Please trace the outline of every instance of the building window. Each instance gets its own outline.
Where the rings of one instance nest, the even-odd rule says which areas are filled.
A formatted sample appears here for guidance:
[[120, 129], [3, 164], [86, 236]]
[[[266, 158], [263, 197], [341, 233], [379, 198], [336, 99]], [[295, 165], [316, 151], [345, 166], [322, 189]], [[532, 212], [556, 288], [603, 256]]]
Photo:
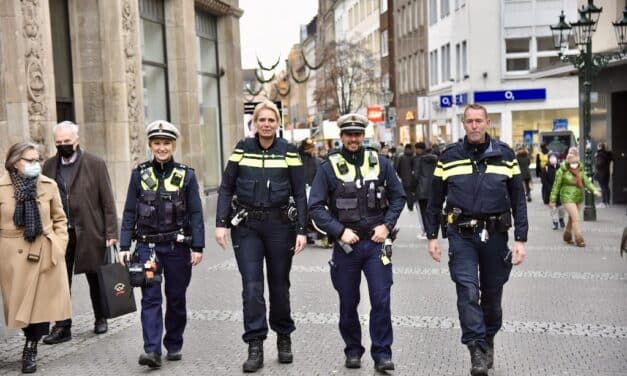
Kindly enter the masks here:
[[450, 44], [446, 44], [446, 45], [441, 47], [441, 62], [442, 66], [441, 70], [442, 76], [442, 82], [444, 82], [449, 81], [451, 77], [450, 70]]
[[49, 4], [50, 8], [50, 16], [54, 73], [55, 81], [56, 108], [57, 122], [68, 120], [75, 121], [74, 111], [73, 80], [71, 50], [71, 41], [69, 25], [69, 19], [68, 4], [66, 0], [50, 0]]
[[381, 56], [383, 57], [388, 56], [388, 30], [383, 30], [381, 33], [381, 43], [380, 41], [381, 49]]
[[169, 120], [168, 82], [167, 81], [167, 55], [165, 37], [165, 24], [164, 5], [163, 0], [140, 0], [139, 4], [141, 21], [140, 35], [141, 39], [144, 98], [143, 97], [145, 123], [147, 124], [153, 121], [162, 119]]
[[437, 85], [439, 82], [438, 77], [439, 79], [438, 62], [438, 51], [437, 49], [430, 52], [430, 62], [429, 67], [430, 81], [430, 85], [433, 86]]
[[443, 18], [449, 15], [450, 11], [450, 0], [441, 0], [441, 12], [440, 17]]
[[467, 65], [468, 60], [467, 51], [467, 42], [463, 40], [462, 45], [462, 49], [461, 53], [462, 61], [462, 68], [463, 78], [465, 79], [469, 77], [468, 64]]
[[381, 14], [387, 12], [388, 8], [387, 3], [388, 0], [380, 0], [380, 12]]
[[218, 186], [221, 172], [221, 158], [222, 154], [221, 145], [221, 123], [219, 93], [220, 93], [219, 79], [217, 22], [215, 16], [197, 10], [195, 15], [196, 27], [197, 55], [198, 83], [198, 98], [200, 115], [199, 122], [203, 148], [203, 182], [205, 188], [214, 188]]
[[429, 0], [429, 24], [432, 25], [436, 24], [438, 22], [437, 7], [437, 0]]
[[461, 45], [462, 44], [458, 43], [455, 46], [455, 80], [458, 81], [461, 79]]
[[554, 49], [553, 43], [553, 39], [550, 35], [546, 37], [537, 37], [536, 41], [537, 51], [537, 62], [536, 66], [538, 70], [542, 70], [550, 68], [561, 64], [561, 61], [557, 53]]
[[505, 40], [506, 72], [528, 72], [530, 67], [529, 63], [530, 57], [530, 38], [511, 38]]

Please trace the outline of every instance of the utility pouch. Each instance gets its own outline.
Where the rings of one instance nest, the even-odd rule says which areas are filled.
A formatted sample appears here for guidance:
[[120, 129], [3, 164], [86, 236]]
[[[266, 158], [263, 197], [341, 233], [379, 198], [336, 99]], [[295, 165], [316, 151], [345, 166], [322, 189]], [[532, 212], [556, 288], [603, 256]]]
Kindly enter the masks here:
[[379, 203], [379, 208], [384, 209], [389, 207], [389, 202], [386, 194], [386, 190], [384, 186], [379, 186], [377, 189], [377, 200]]
[[498, 232], [507, 232], [512, 225], [512, 219], [510, 211], [503, 213], [498, 216], [498, 220], [496, 222], [495, 230]]
[[375, 191], [375, 187], [374, 182], [370, 182], [369, 185], [367, 193], [367, 205], [368, 209], [374, 209], [376, 208], [376, 204], [377, 192]]
[[336, 198], [336, 206], [338, 210], [338, 217], [339, 221], [343, 223], [348, 222], [356, 222], [360, 220], [360, 215], [358, 207], [358, 198]]

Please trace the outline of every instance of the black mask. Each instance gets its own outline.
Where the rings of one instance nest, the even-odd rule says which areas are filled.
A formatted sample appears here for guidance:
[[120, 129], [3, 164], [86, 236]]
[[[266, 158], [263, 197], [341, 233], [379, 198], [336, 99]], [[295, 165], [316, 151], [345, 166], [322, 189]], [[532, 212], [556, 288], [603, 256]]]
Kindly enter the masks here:
[[68, 158], [72, 156], [74, 152], [74, 146], [71, 144], [66, 144], [62, 145], [58, 145], [56, 146], [58, 153], [61, 157]]

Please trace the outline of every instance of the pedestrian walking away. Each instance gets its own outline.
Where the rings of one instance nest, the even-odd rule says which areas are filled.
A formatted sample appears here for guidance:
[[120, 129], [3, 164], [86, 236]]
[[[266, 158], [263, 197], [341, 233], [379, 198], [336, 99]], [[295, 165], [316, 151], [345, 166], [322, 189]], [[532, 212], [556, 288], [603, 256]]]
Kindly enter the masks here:
[[[167, 351], [167, 361], [178, 361], [182, 359], [183, 336], [187, 321], [186, 292], [191, 279], [192, 267], [201, 263], [205, 241], [205, 234], [201, 202], [197, 179], [193, 169], [175, 161], [173, 156], [180, 131], [172, 124], [163, 120], [156, 120], [146, 127], [148, 145], [152, 153], [152, 160], [144, 162], [132, 170], [124, 209], [120, 239], [120, 263], [126, 263], [130, 258], [132, 239], [137, 241], [132, 261], [148, 267], [141, 285], [141, 321], [144, 345], [138, 363], [153, 368], [161, 368], [162, 342]], [[161, 282], [163, 282], [166, 302], [165, 321], [162, 311], [163, 300]]]
[[524, 146], [517, 149], [516, 157], [524, 184], [525, 194], [528, 202], [532, 202], [531, 193], [531, 182], [530, 161], [529, 154], [526, 148]]
[[549, 206], [550, 214], [554, 231], [565, 227], [564, 216], [564, 209], [558, 197], [556, 200], [555, 207], [550, 207], [550, 196], [557, 171], [560, 167], [557, 153], [551, 152], [548, 158], [548, 163], [542, 170], [541, 176], [542, 188], [542, 198], [545, 205]]
[[371, 149], [363, 146], [368, 119], [358, 114], [347, 114], [337, 119], [343, 148], [329, 155], [329, 160], [321, 165], [314, 179], [309, 202], [310, 213], [317, 225], [335, 239], [332, 258], [329, 262], [332, 283], [339, 296], [340, 311], [339, 328], [345, 344], [345, 368], [360, 368], [361, 358], [365, 350], [361, 342], [361, 327], [357, 310], [360, 299], [360, 286], [362, 270], [366, 277], [371, 305], [370, 318], [371, 355], [377, 371], [394, 370], [391, 347], [393, 340], [390, 303], [390, 292], [393, 281], [391, 259], [391, 233], [405, 204], [405, 192], [390, 160]]
[[268, 326], [264, 296], [264, 259], [266, 265], [270, 303], [269, 318], [270, 328], [277, 333], [278, 359], [280, 363], [292, 363], [291, 334], [295, 329], [290, 306], [290, 273], [293, 255], [301, 252], [306, 244], [306, 222], [307, 214], [303, 165], [295, 147], [276, 135], [280, 117], [277, 107], [271, 101], [264, 101], [257, 105], [253, 113], [253, 121], [257, 129], [256, 137], [238, 141], [224, 171], [218, 197], [215, 237], [222, 249], [227, 246], [227, 228], [231, 226], [231, 237], [236, 260], [242, 280], [244, 328], [243, 341], [248, 344], [248, 356], [243, 365], [243, 372], [255, 372], [263, 366], [263, 342], [267, 338]]
[[556, 207], [559, 199], [568, 214], [568, 220], [564, 229], [563, 236], [564, 242], [575, 245], [579, 247], [585, 247], [585, 241], [581, 230], [580, 221], [580, 212], [584, 198], [584, 188], [599, 197], [602, 195], [598, 192], [586, 174], [583, 166], [580, 162], [579, 153], [576, 147], [571, 147], [569, 150], [565, 160], [557, 171], [551, 192], [549, 205], [552, 209]]
[[0, 265], [0, 287], [4, 311], [5, 326], [10, 329], [22, 329], [26, 339], [22, 354], [22, 373], [35, 373], [37, 368], [38, 341], [49, 332], [49, 321], [54, 320], [64, 320], [71, 317], [71, 305], [64, 257], [68, 240], [67, 221], [56, 184], [52, 179], [40, 174], [41, 169], [39, 147], [31, 143], [17, 143], [9, 148], [5, 162], [6, 173], [0, 179], [0, 250], [2, 254]]
[[597, 151], [595, 157], [595, 177], [598, 181], [602, 192], [602, 205], [599, 207], [606, 207], [610, 205], [610, 186], [609, 186], [611, 174], [611, 170], [610, 166], [613, 161], [613, 155], [611, 151], [607, 150], [607, 145], [604, 141], [597, 145]]
[[[527, 239], [528, 228], [525, 195], [520, 170], [513, 151], [507, 144], [491, 138], [486, 132], [491, 124], [485, 106], [470, 104], [465, 107], [463, 115], [463, 126], [466, 134], [463, 139], [447, 147], [442, 153], [435, 169], [427, 211], [426, 222], [429, 255], [438, 263], [441, 259], [441, 250], [437, 239], [439, 226], [443, 227], [443, 238], [448, 234], [449, 246], [449, 272], [456, 285], [458, 312], [462, 331], [461, 342], [469, 348], [471, 361], [471, 376], [488, 376], [488, 370], [494, 366], [495, 337], [502, 325], [502, 297], [504, 284], [508, 281], [512, 266], [520, 264], [525, 258], [524, 243]], [[512, 214], [514, 219], [514, 241], [512, 249], [508, 249], [508, 231], [512, 223]], [[446, 199], [446, 206], [442, 213], [442, 205]]]
[[540, 152], [537, 153], [536, 158], [536, 177], [541, 177], [542, 172], [544, 168], [547, 165], [550, 152], [546, 144], [541, 142], [540, 147]]
[[413, 173], [412, 162], [414, 155], [411, 144], [405, 145], [403, 154], [399, 157], [396, 166], [396, 170], [404, 188], [407, 199], [407, 207], [411, 212], [414, 209], [415, 199], [416, 180]]
[[[413, 170], [416, 180], [416, 189], [415, 196], [418, 204], [419, 226], [418, 228], [419, 232], [417, 238], [421, 240], [427, 240], [426, 233], [424, 229], [425, 218], [428, 200], [432, 182], [433, 174], [437, 165], [438, 157], [433, 150], [437, 145], [434, 144], [431, 148], [415, 157], [413, 161]], [[416, 144], [418, 147], [424, 150], [425, 144], [421, 142]]]
[[[61, 194], [61, 199], [67, 219], [69, 240], [65, 255], [68, 282], [71, 290], [73, 274], [85, 274], [89, 287], [91, 303], [94, 314], [94, 333], [103, 335], [108, 329], [107, 319], [103, 310], [97, 273], [97, 268], [103, 264], [106, 248], [117, 243], [118, 233], [118, 220], [112, 187], [106, 164], [101, 158], [82, 149], [80, 145], [79, 126], [69, 121], [65, 121], [55, 125], [53, 131], [54, 139], [57, 151], [56, 155], [46, 160], [43, 167], [42, 173], [48, 177], [55, 180]], [[50, 334], [43, 339], [44, 344], [56, 344], [71, 340], [71, 319], [57, 321], [51, 330]]]

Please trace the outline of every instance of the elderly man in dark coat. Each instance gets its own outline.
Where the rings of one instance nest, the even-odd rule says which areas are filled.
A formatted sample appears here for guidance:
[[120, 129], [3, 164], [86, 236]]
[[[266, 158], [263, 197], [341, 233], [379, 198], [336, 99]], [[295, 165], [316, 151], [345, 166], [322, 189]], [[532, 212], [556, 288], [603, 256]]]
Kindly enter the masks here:
[[[68, 228], [69, 240], [65, 256], [70, 289], [73, 274], [85, 273], [89, 285], [91, 300], [95, 318], [94, 333], [99, 334], [107, 332], [107, 320], [102, 311], [97, 274], [97, 267], [103, 263], [106, 247], [117, 244], [118, 224], [113, 193], [109, 175], [104, 160], [79, 148], [79, 127], [72, 122], [66, 121], [54, 126], [54, 137], [57, 150], [57, 154], [46, 161], [42, 170], [43, 174], [55, 180], [59, 188], [64, 210], [68, 220]], [[57, 344], [71, 339], [71, 319], [57, 322], [43, 342], [47, 344]]]

